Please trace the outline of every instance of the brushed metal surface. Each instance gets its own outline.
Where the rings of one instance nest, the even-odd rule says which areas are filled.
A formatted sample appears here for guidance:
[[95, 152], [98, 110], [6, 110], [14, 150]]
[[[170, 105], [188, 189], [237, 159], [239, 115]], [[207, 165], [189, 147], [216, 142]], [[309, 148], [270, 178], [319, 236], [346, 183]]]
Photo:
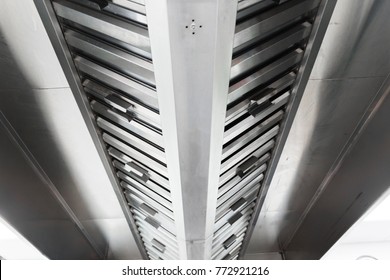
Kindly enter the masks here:
[[180, 259], [209, 259], [211, 254], [211, 245], [216, 206], [218, 180], [228, 88], [237, 1], [188, 0], [158, 1], [146, 1], [146, 7], [159, 101], [163, 134], [166, 146], [169, 179], [172, 185], [171, 192], [179, 243]]
[[140, 51], [150, 52], [150, 43], [147, 30], [145, 28], [119, 20], [116, 18], [108, 16], [103, 13], [99, 13], [91, 9], [87, 9], [81, 5], [76, 4], [69, 1], [59, 0], [55, 0], [53, 3], [54, 8], [58, 16], [89, 29], [91, 29], [99, 33], [106, 35], [115, 39], [120, 40], [135, 46], [135, 48], [142, 50]]
[[[272, 252], [283, 250], [289, 243], [310, 209], [307, 208], [344, 148], [350, 144], [350, 138], [367, 109], [383, 84], [390, 69], [387, 51], [390, 46], [390, 35], [387, 31], [390, 27], [390, 20], [385, 11], [389, 11], [390, 5], [389, 1], [360, 1], [344, 0], [337, 3], [312, 73], [272, 181], [248, 248], [247, 254], [254, 254]], [[333, 196], [347, 197], [340, 192], [334, 191]], [[325, 218], [317, 212], [315, 218], [319, 221]], [[299, 247], [295, 247], [295, 257], [299, 257]], [[327, 194], [327, 204], [333, 203]], [[300, 233], [301, 246], [304, 237]], [[351, 168], [355, 164], [351, 161]]]
[[[339, 162], [331, 171], [322, 187], [320, 195], [315, 198], [312, 206], [292, 238], [286, 246], [286, 259], [317, 259], [322, 257], [327, 251], [344, 233], [351, 226], [368, 210], [371, 205], [387, 191], [390, 190], [390, 174], [388, 170], [390, 163], [390, 132], [389, 128], [390, 110], [390, 73], [388, 78], [360, 123], [349, 146], [345, 148], [341, 154]], [[327, 218], [321, 220], [317, 218], [326, 214]]]
[[390, 47], [389, 19], [388, 12], [390, 9], [390, 2], [378, 0], [342, 0], [338, 2], [334, 12], [318, 56], [317, 62], [313, 68], [312, 79], [332, 79], [386, 76], [390, 68], [390, 60], [388, 59], [388, 51]]
[[[49, 39], [35, 7], [32, 1], [23, 1], [2, 0], [0, 10], [0, 36], [2, 37], [0, 41], [1, 54], [0, 83], [2, 89], [19, 88], [48, 88], [69, 87], [53, 49], [50, 44]], [[6, 56], [3, 49], [6, 49], [8, 54]], [[26, 80], [28, 84], [21, 81]], [[20, 75], [24, 76], [23, 80]]]

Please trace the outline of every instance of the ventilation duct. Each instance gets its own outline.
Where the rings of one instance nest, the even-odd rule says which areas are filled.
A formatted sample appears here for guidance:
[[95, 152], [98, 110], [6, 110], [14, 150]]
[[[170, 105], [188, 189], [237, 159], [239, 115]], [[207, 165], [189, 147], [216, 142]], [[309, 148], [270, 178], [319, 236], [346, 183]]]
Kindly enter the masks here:
[[264, 0], [206, 1], [74, 0], [35, 0], [40, 13], [80, 108], [83, 114], [140, 249], [146, 259], [237, 259], [243, 254], [293, 117], [335, 2], [303, 0], [278, 1]]

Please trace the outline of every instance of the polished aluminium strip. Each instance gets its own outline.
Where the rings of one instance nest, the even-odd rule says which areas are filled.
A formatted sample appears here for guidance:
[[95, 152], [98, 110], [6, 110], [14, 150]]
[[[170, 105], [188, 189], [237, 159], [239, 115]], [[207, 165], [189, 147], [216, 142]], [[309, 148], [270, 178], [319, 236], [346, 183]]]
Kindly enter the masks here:
[[[252, 205], [249, 205], [242, 213], [238, 213], [240, 214], [240, 218], [236, 220], [233, 224], [228, 223], [227, 223], [220, 228], [216, 231], [215, 232], [215, 236], [219, 236], [214, 240], [212, 253], [213, 252], [218, 251], [222, 246], [225, 241], [233, 234], [237, 234], [237, 232], [241, 231], [243, 227], [242, 224], [249, 220], [251, 213], [252, 215], [253, 209]], [[235, 225], [237, 222], [237, 226], [233, 230], [233, 225]]]
[[291, 47], [297, 44], [301, 41], [309, 36], [311, 28], [311, 24], [309, 22], [305, 22], [293, 27], [269, 40], [254, 47], [233, 58], [232, 63], [230, 78], [235, 79], [239, 76], [244, 74], [247, 71], [263, 63], [279, 54], [284, 52]]
[[[219, 201], [216, 211], [216, 215], [215, 222], [221, 217], [222, 213], [233, 207], [236, 202], [237, 202], [237, 198], [241, 198], [248, 195], [252, 191], [256, 184], [256, 182], [260, 182], [264, 176], [263, 173], [266, 169], [266, 164], [263, 164], [256, 173], [256, 168], [255, 171], [243, 179], [237, 180], [228, 185], [220, 194]], [[256, 177], [257, 174], [260, 177]]]
[[147, 209], [152, 209], [150, 206], [143, 202], [139, 202], [140, 199], [137, 199], [137, 200], [133, 197], [132, 196], [130, 200], [129, 198], [129, 205], [131, 205], [133, 209], [137, 210], [145, 216], [150, 216], [158, 221], [163, 225], [169, 229], [169, 231], [173, 232], [174, 234], [174, 221], [168, 217], [153, 209], [154, 212], [153, 212]]
[[240, 244], [242, 240], [239, 240], [244, 236], [246, 228], [246, 224], [245, 222], [242, 226], [233, 233], [225, 235], [228, 236], [225, 240], [221, 240], [218, 244], [214, 244], [216, 245], [213, 249], [213, 254], [215, 257], [215, 254], [220, 254], [221, 252], [232, 251], [233, 247], [234, 249], [239, 242]]
[[[168, 182], [165, 178], [161, 177], [158, 173], [153, 172], [152, 170], [144, 168], [147, 170], [148, 174], [150, 177], [150, 181], [155, 182], [167, 190], [169, 190], [170, 187]], [[113, 166], [124, 173], [128, 175], [132, 175], [128, 172], [127, 166], [128, 162], [123, 163], [117, 160], [114, 160], [113, 162]], [[142, 168], [144, 167], [142, 166], [141, 166]]]
[[154, 254], [159, 256], [159, 258], [166, 260], [173, 260], [177, 259], [177, 256], [175, 256], [169, 252], [167, 251], [166, 251], [163, 253], [161, 252], [151, 244], [147, 242], [144, 242], [145, 246], [148, 251], [153, 253]]
[[130, 98], [127, 96], [107, 87], [97, 83], [89, 79], [85, 79], [83, 83], [84, 88], [85, 92], [89, 94], [103, 102], [107, 102], [107, 98], [110, 96], [115, 96], [123, 100], [131, 105], [131, 109], [130, 110], [134, 117], [147, 124], [157, 130], [161, 132], [161, 125], [159, 113], [154, 110], [151, 110], [135, 100]]
[[[218, 229], [219, 228], [228, 221], [232, 218], [238, 213], [242, 213], [243, 210], [253, 203], [253, 199], [249, 198], [251, 200], [244, 199], [245, 197], [249, 197], [248, 193], [252, 193], [250, 191], [245, 194], [242, 195], [239, 200], [233, 200], [233, 201], [227, 209], [222, 211], [218, 218], [216, 217], [214, 228], [214, 230]], [[239, 204], [237, 208], [234, 205]]]
[[253, 142], [244, 148], [241, 152], [236, 154], [229, 158], [221, 164], [221, 169], [220, 173], [222, 174], [242, 160], [251, 154], [255, 151], [260, 147], [265, 144], [269, 141], [274, 137], [276, 136], [279, 130], [279, 126], [276, 126], [261, 136]]
[[143, 25], [147, 25], [147, 19], [145, 14], [145, 10], [144, 6], [133, 3], [129, 1], [111, 0], [106, 7], [103, 8], [104, 11], [115, 15], [120, 16]]
[[[128, 1], [136, 3], [140, 5], [146, 6], [145, 5], [145, 0], [126, 0]], [[111, 1], [115, 1], [117, 0], [113, 0]]]
[[158, 230], [158, 232], [164, 233], [167, 235], [172, 235], [172, 237], [176, 236], [160, 224], [161, 223], [152, 217], [143, 215], [143, 214], [138, 211], [136, 210], [138, 209], [131, 208], [131, 212], [132, 212], [136, 221], [142, 224], [149, 225], [154, 228]]
[[104, 14], [99, 12], [71, 2], [62, 0], [55, 0], [53, 3], [54, 8], [58, 16], [66, 19], [93, 30], [129, 44], [143, 51], [150, 53], [150, 42], [148, 33], [146, 29]]
[[163, 231], [159, 230], [162, 228], [157, 228], [153, 226], [144, 220], [142, 219], [138, 219], [137, 217], [136, 222], [137, 226], [141, 232], [145, 235], [146, 234], [159, 238], [161, 241], [175, 249], [177, 249], [177, 241], [176, 236], [167, 231]]
[[[269, 152], [274, 146], [275, 141], [273, 140], [268, 142], [255, 151], [251, 156], [255, 156], [260, 159], [255, 163], [255, 164], [259, 166], [261, 165], [270, 159], [270, 154]], [[220, 176], [220, 189], [228, 182], [237, 176], [236, 168], [232, 168]], [[239, 180], [241, 179], [237, 178], [233, 180]], [[243, 159], [243, 161], [245, 160], [247, 159]]]
[[[106, 12], [116, 16], [119, 16], [143, 25], [146, 25], [147, 23], [146, 17], [144, 11], [142, 14], [142, 5], [136, 4], [136, 3], [124, 0], [121, 5], [113, 2], [119, 2], [121, 1], [95, 0], [69, 0], [79, 4], [81, 4], [86, 6], [97, 10]], [[122, 5], [127, 3], [127, 7], [125, 5]]]
[[167, 229], [158, 221], [148, 216], [143, 215], [141, 212], [137, 211], [137, 209], [132, 208], [132, 211], [136, 220], [140, 222], [142, 224], [148, 224], [155, 228], [160, 232], [164, 232], [166, 235], [170, 235], [175, 238], [175, 234], [171, 232]]
[[152, 198], [159, 203], [169, 209], [169, 204], [171, 203], [170, 198], [170, 193], [156, 184], [146, 183], [142, 183], [132, 177], [127, 175], [120, 171], [118, 171], [117, 174], [119, 178], [128, 184], [141, 191], [145, 194]]
[[242, 243], [243, 238], [244, 239], [246, 228], [247, 230], [248, 223], [244, 223], [241, 229], [238, 230], [227, 238], [231, 238], [234, 235], [236, 238], [232, 244], [228, 247], [225, 250], [224, 244], [225, 242], [229, 240], [230, 239], [226, 239], [226, 241], [219, 242], [218, 247], [218, 249], [216, 248], [213, 249], [213, 258], [211, 259], [222, 259], [226, 254], [230, 252], [234, 252], [239, 248]]
[[130, 96], [151, 107], [157, 111], [158, 106], [157, 95], [154, 89], [147, 86], [128, 77], [119, 74], [113, 71], [103, 67], [89, 60], [79, 56], [74, 59], [74, 60], [77, 67], [79, 71], [107, 84], [130, 95]]
[[[140, 152], [134, 149], [133, 149], [126, 144], [111, 136], [105, 133], [103, 133], [103, 139], [106, 143], [132, 158], [133, 158], [137, 161], [142, 163], [155, 171], [165, 177], [167, 177], [167, 167], [162, 164], [158, 162], [153, 160], [147, 156]], [[108, 152], [110, 152], [110, 148], [109, 147]]]
[[229, 104], [238, 100], [250, 91], [273, 78], [294, 67], [299, 63], [302, 57], [303, 53], [303, 49], [297, 49], [292, 52], [272, 63], [239, 81], [229, 87], [228, 104]]
[[105, 131], [115, 136], [134, 148], [136, 148], [145, 153], [152, 159], [162, 163], [166, 165], [165, 153], [161, 150], [129, 133], [107, 121], [99, 117], [98, 117], [96, 121], [98, 126]]
[[237, 177], [229, 182], [219, 189], [218, 194], [218, 200], [217, 213], [222, 210], [220, 207], [222, 203], [220, 203], [221, 199], [221, 198], [225, 197], [224, 201], [229, 197], [226, 197], [233, 189], [239, 189], [246, 187], [243, 185], [247, 184], [251, 184], [252, 181], [257, 178], [260, 178], [262, 173], [266, 170], [267, 165], [264, 162], [264, 164], [257, 168], [252, 172], [246, 176], [247, 177], [241, 178]]
[[269, 103], [269, 107], [266, 108], [260, 113], [255, 116], [249, 114], [242, 120], [237, 124], [229, 128], [225, 131], [223, 144], [225, 145], [234, 139], [242, 133], [248, 129], [252, 127], [265, 118], [281, 108], [287, 103], [290, 96], [290, 92], [286, 92], [280, 96], [276, 99]]
[[[163, 217], [152, 216], [152, 218], [153, 218], [160, 222], [161, 226], [168, 230], [168, 231], [174, 233], [175, 235], [175, 226], [173, 221], [162, 218]], [[132, 208], [140, 213], [146, 217], [148, 217], [148, 213], [146, 213], [141, 209], [134, 207]], [[158, 238], [159, 237], [158, 235], [154, 235], [154, 237]]]
[[[125, 194], [129, 203], [130, 207], [130, 201], [137, 200], [143, 200], [146, 205], [164, 215], [170, 218], [171, 219], [173, 219], [172, 213], [169, 209], [162, 205], [157, 202], [157, 201], [150, 197], [142, 191], [139, 190], [134, 188], [126, 183], [127, 182], [121, 181], [121, 185], [125, 190]], [[132, 209], [134, 209], [133, 206]]]
[[[238, 201], [235, 197], [231, 197], [225, 204], [221, 205], [218, 209], [218, 213], [216, 217], [216, 223], [219, 223], [221, 221], [225, 220], [227, 216], [225, 215], [231, 215], [235, 214], [240, 211], [244, 208], [253, 203], [256, 201], [256, 195], [258, 191], [258, 186], [253, 186], [252, 188], [248, 188], [244, 191], [240, 192]], [[238, 208], [234, 208], [236, 204], [242, 200], [242, 198], [245, 202]]]
[[145, 242], [144, 241], [144, 245], [148, 252], [148, 253], [152, 255], [152, 260], [171, 260], [176, 259], [172, 257], [165, 254], [163, 254], [149, 244]]
[[243, 204], [237, 209], [235, 211], [231, 210], [232, 205], [229, 208], [230, 211], [225, 212], [225, 214], [221, 216], [217, 221], [217, 218], [214, 227], [214, 231], [218, 230], [220, 228], [225, 224], [227, 223], [229, 219], [233, 218], [237, 213], [242, 213], [242, 211], [248, 207], [254, 207], [255, 204], [253, 203], [254, 199], [249, 202], [249, 203], [247, 202]]
[[141, 237], [143, 237], [143, 240], [146, 242], [152, 243], [154, 238], [165, 245], [165, 251], [169, 251], [171, 254], [175, 256], [175, 259], [179, 258], [178, 257], [177, 253], [178, 251], [177, 247], [173, 246], [171, 242], [170, 244], [165, 237], [166, 236], [162, 235], [158, 232], [157, 232], [150, 230], [145, 229], [140, 223], [139, 225], [139, 229]]
[[145, 246], [148, 250], [156, 255], [158, 255], [160, 260], [176, 260], [177, 258], [177, 256], [169, 251], [170, 250], [164, 250], [164, 252], [162, 252], [150, 241], [148, 241], [147, 238], [144, 242]]
[[153, 246], [159, 250], [159, 251], [164, 252], [166, 249], [167, 248], [165, 244], [158, 240], [154, 238], [149, 242], [152, 243], [152, 247]]
[[[155, 213], [155, 211], [160, 212], [168, 217], [172, 220], [171, 212], [170, 210], [171, 204], [169, 200], [160, 195], [159, 195], [149, 188], [127, 176], [127, 177], [122, 174], [118, 173], [118, 177], [122, 180], [121, 186], [129, 190], [133, 194], [139, 198], [145, 198], [146, 205], [149, 206], [148, 203], [153, 207], [147, 207], [147, 212]], [[145, 208], [144, 206], [140, 208]]]
[[[239, 257], [239, 251], [241, 250], [242, 242], [241, 242], [237, 244], [226, 256], [221, 259], [223, 260], [237, 260]], [[245, 234], [244, 237], [245, 239]]]
[[112, 121], [117, 125], [128, 130], [138, 136], [152, 143], [159, 149], [163, 151], [163, 139], [161, 133], [158, 132], [142, 124], [135, 119], [132, 118], [131, 114], [124, 115], [117, 112], [94, 100], [90, 103], [93, 111], [103, 117]]
[[219, 231], [219, 230], [223, 230], [223, 226], [224, 227], [229, 224], [230, 224], [229, 220], [233, 218], [237, 215], [243, 215], [249, 210], [247, 209], [251, 209], [254, 207], [254, 203], [248, 203], [250, 204], [245, 204], [244, 206], [239, 209], [241, 210], [234, 211], [227, 214], [222, 217], [217, 221], [216, 222], [214, 226], [214, 231], [215, 233]]
[[[116, 149], [115, 153], [113, 147], [111, 150], [111, 156], [116, 159], [114, 159], [112, 163], [114, 167], [121, 171], [125, 173], [128, 172], [127, 164], [130, 162], [134, 162], [134, 160], [118, 151]], [[155, 172], [151, 169], [141, 163], [137, 162], [135, 163], [141, 167], [141, 168], [145, 169], [150, 177], [150, 180], [155, 182], [157, 183], [166, 189], [169, 190], [170, 188], [168, 180], [159, 174]]]
[[213, 240], [213, 247], [212, 251], [215, 251], [219, 249], [219, 244], [223, 243], [230, 235], [241, 230], [243, 228], [247, 226], [249, 218], [253, 211], [251, 211], [247, 213], [247, 214], [243, 216], [235, 223], [228, 229], [224, 231], [221, 231], [218, 235], [214, 235]]
[[171, 222], [174, 222], [172, 218], [172, 216], [165, 215], [164, 211], [159, 211], [162, 210], [161, 206], [155, 203], [152, 205], [148, 204], [147, 201], [143, 201], [142, 199], [137, 196], [127, 193], [127, 198], [129, 203], [132, 207], [140, 210], [141, 211], [145, 212], [149, 215], [156, 217], [164, 216], [163, 219], [167, 219]]
[[266, 0], [242, 0], [238, 1], [238, 6], [237, 10], [240, 11], [244, 9], [248, 8], [254, 5], [265, 1]]
[[35, 4], [44, 24], [55, 51], [58, 57], [73, 94], [89, 131], [92, 137], [92, 139], [102, 160], [103, 165], [114, 190], [134, 238], [136, 243], [143, 258], [148, 258], [148, 257], [141, 238], [138, 232], [136, 224], [132, 214], [126, 202], [124, 193], [119, 186], [119, 180], [114, 174], [114, 168], [111, 164], [110, 158], [100, 135], [97, 130], [94, 122], [91, 118], [92, 113], [87, 99], [83, 91], [83, 87], [74, 64], [72, 57], [64, 38], [57, 18], [50, 0], [34, 0]]
[[248, 221], [253, 211], [249, 211], [246, 215], [242, 216], [239, 220], [228, 229], [222, 232], [214, 239], [213, 244], [212, 253], [214, 253], [219, 250], [223, 246], [221, 246], [232, 234], [236, 234], [246, 228], [249, 222]]
[[[229, 213], [234, 213], [237, 211], [239, 211], [247, 205], [255, 201], [256, 199], [256, 195], [258, 191], [257, 189], [252, 189], [250, 190], [249, 190], [241, 196], [237, 201], [236, 197], [235, 199], [230, 201], [231, 206], [227, 203], [223, 205], [220, 206], [218, 210], [219, 210], [218, 214], [216, 216], [216, 223], [223, 217], [226, 215], [229, 215]], [[233, 206], [241, 200], [244, 200], [243, 204], [238, 207], [239, 208], [233, 210]]]
[[250, 14], [258, 12], [258, 11], [263, 9], [268, 8], [277, 4], [274, 0], [243, 0], [245, 1], [240, 1], [238, 2], [237, 11], [237, 21], [241, 21], [242, 19], [246, 17]]
[[165, 179], [167, 184], [168, 181], [165, 176], [162, 175], [150, 168], [150, 163], [155, 163], [151, 161], [150, 162], [148, 157], [146, 157], [142, 154], [136, 153], [132, 153], [133, 151], [130, 152], [130, 156], [126, 154], [124, 152], [114, 146], [121, 147], [122, 147], [121, 142], [120, 141], [116, 142], [116, 139], [108, 135], [107, 134], [106, 138], [111, 146], [111, 147], [106, 148], [110, 156], [120, 161], [125, 165], [127, 165], [130, 163], [134, 162], [149, 173], [155, 174], [155, 176], [160, 178], [156, 178], [156, 180], [163, 180]]
[[[229, 235], [230, 232], [233, 232], [242, 226], [242, 223], [244, 223], [249, 220], [250, 216], [251, 215], [253, 211], [251, 210], [246, 216], [242, 216], [231, 225], [232, 226], [228, 228], [224, 228], [227, 230], [220, 230], [219, 232], [220, 234], [224, 234], [223, 236]], [[250, 209], [253, 209], [253, 203], [247, 205], [250, 207]], [[216, 241], [212, 241], [214, 242], [213, 245], [214, 247]], [[257, 188], [259, 186], [254, 186], [254, 188]], [[216, 237], [215, 234], [214, 237]], [[238, 221], [240, 222], [237, 222]]]
[[93, 58], [101, 63], [103, 63], [111, 68], [121, 72], [127, 75], [143, 82], [155, 88], [155, 81], [153, 69], [153, 64], [149, 61], [139, 57], [139, 56], [129, 53], [89, 36], [70, 30], [66, 30], [64, 34], [67, 42], [72, 48]]
[[213, 259], [218, 260], [222, 259], [225, 255], [230, 249], [232, 245], [234, 249], [237, 245], [242, 244], [242, 240], [244, 239], [245, 233], [246, 228], [243, 228], [238, 234], [237, 232], [237, 236], [235, 240], [231, 246], [228, 247], [230, 248], [224, 249], [222, 245], [221, 248], [221, 249], [214, 254], [212, 258]]
[[216, 260], [236, 260], [238, 259], [238, 253], [240, 249], [240, 247], [242, 243], [243, 242], [236, 244], [235, 250], [230, 251], [226, 256], [222, 257], [222, 256], [218, 259], [216, 257]]
[[231, 206], [233, 205], [229, 205], [233, 201], [235, 197], [241, 197], [245, 192], [253, 187], [261, 181], [264, 176], [262, 175], [264, 171], [265, 167], [263, 167], [258, 170], [257, 170], [249, 176], [237, 184], [235, 185], [225, 193], [218, 198], [217, 203], [217, 213], [223, 210], [224, 209], [220, 207], [225, 203], [225, 205], [227, 205]]
[[233, 106], [227, 109], [225, 126], [230, 124], [230, 123], [243, 115], [247, 113], [247, 110], [252, 101], [254, 101], [260, 104], [280, 93], [288, 90], [290, 86], [294, 83], [296, 75], [292, 71], [286, 75], [267, 86], [267, 87], [253, 93], [252, 95]]
[[235, 153], [240, 151], [244, 146], [248, 144], [273, 126], [277, 124], [283, 117], [283, 112], [284, 111], [280, 110], [252, 128], [248, 131], [231, 142], [225, 147], [223, 148], [222, 155], [222, 160], [224, 160], [228, 157]]
[[[162, 252], [155, 247], [152, 242], [148, 241], [149, 240], [145, 238], [143, 241], [144, 241], [145, 249], [146, 247], [147, 251], [151, 252], [156, 255], [158, 255], [161, 260], [169, 259], [173, 260], [178, 258], [176, 254], [172, 253], [171, 250], [166, 250], [163, 252]], [[162, 233], [158, 233], [159, 236]]]
[[272, 31], [279, 26], [300, 16], [316, 8], [321, 0], [291, 0], [272, 9], [267, 12], [261, 14], [241, 23], [236, 26], [234, 41], [234, 48], [254, 39], [260, 34], [265, 34], [268, 32]]
[[278, 137], [276, 146], [274, 150], [273, 155], [269, 163], [269, 167], [265, 175], [262, 187], [259, 191], [258, 197], [254, 211], [254, 213], [251, 218], [245, 238], [243, 242], [241, 251], [239, 253], [239, 258], [242, 259], [245, 254], [248, 245], [257, 221], [267, 193], [284, 145], [286, 140], [305, 88], [321, 44], [337, 0], [322, 0], [316, 16], [308, 42], [305, 53], [303, 57], [294, 88], [293, 88], [290, 101], [286, 111], [286, 116], [281, 126], [281, 131]]
[[[161, 226], [170, 232], [174, 234], [176, 234], [175, 230], [175, 226], [173, 221], [169, 221], [169, 220], [163, 218], [164, 216], [155, 216], [151, 217], [153, 218], [160, 222]], [[146, 217], [148, 216], [148, 213], [147, 213], [141, 209], [135, 208], [137, 207], [133, 207], [134, 211], [138, 211], [138, 212]], [[156, 237], [158, 237], [157, 235]]]
[[[171, 203], [168, 198], [165, 197], [155, 192], [154, 190], [150, 189], [144, 185], [135, 180], [128, 176], [126, 176], [122, 173], [118, 172], [117, 174], [120, 179], [123, 180], [120, 185], [127, 189], [131, 191], [129, 192], [139, 193], [137, 194], [142, 193], [142, 195], [145, 195], [157, 202], [168, 210], [170, 210], [172, 206]], [[163, 208], [159, 208], [160, 210]]]
[[144, 3], [141, 3], [141, 1], [123, 0], [111, 0], [111, 2], [119, 6], [121, 6], [127, 9], [137, 12], [141, 14], [146, 14], [146, 12]]
[[179, 249], [178, 248], [176, 239], [171, 235], [166, 235], [165, 233], [161, 234], [160, 233], [157, 229], [145, 223], [140, 222], [142, 223], [137, 222], [137, 225], [141, 233], [142, 233], [145, 235], [150, 235], [154, 237], [159, 236], [157, 237], [167, 245], [171, 247], [175, 250]]
[[121, 186], [126, 190], [125, 192], [129, 199], [128, 198], [129, 201], [133, 199], [143, 200], [149, 207], [151, 207], [159, 212], [172, 219], [173, 221], [173, 214], [171, 210], [159, 203], [154, 199], [150, 197], [141, 190], [134, 188], [125, 182], [121, 181]]
[[145, 243], [146, 243], [150, 246], [151, 246], [155, 249], [161, 253], [165, 253], [165, 252], [174, 259], [178, 259], [177, 250], [168, 245], [163, 241], [162, 240], [158, 240], [153, 236], [149, 234], [145, 234], [142, 232], [141, 231], [141, 235]]

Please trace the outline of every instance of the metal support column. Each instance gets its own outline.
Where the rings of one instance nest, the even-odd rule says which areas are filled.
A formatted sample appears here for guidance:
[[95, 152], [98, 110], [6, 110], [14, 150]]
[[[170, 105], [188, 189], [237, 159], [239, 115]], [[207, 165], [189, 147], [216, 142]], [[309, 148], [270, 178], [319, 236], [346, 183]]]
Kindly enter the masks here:
[[230, 1], [198, 0], [187, 1], [175, 0], [154, 1], [145, 0], [146, 9], [160, 111], [171, 191], [181, 259], [209, 259], [211, 255], [211, 245], [215, 217], [226, 109], [237, 7], [237, 0]]

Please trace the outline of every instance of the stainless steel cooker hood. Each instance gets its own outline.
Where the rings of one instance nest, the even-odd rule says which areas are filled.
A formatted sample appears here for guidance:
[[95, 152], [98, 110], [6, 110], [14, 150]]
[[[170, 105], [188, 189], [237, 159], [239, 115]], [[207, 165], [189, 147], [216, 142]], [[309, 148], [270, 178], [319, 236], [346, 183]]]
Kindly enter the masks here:
[[[34, 214], [35, 220], [26, 219], [15, 203], [2, 203], [0, 213], [7, 213], [6, 219], [51, 258], [215, 259], [320, 258], [346, 230], [390, 185], [390, 179], [383, 166], [388, 166], [390, 155], [385, 143], [388, 139], [388, 104], [390, 60], [385, 59], [390, 42], [388, 12], [390, 3], [378, 0], [220, 0], [36, 0], [25, 7], [16, 1], [6, 1], [0, 9], [0, 50], [1, 112], [2, 134], [8, 137], [1, 148], [8, 157], [18, 149], [18, 161], [0, 161], [4, 173], [0, 178], [2, 198], [11, 191], [16, 196], [23, 192], [35, 194], [24, 209]], [[11, 180], [19, 166], [36, 181], [31, 186], [21, 179]], [[55, 56], [43, 31], [37, 36], [42, 21], [55, 52]], [[57, 59], [60, 65], [50, 72], [46, 63]], [[22, 43], [12, 43], [12, 36], [32, 47], [23, 49]], [[46, 223], [50, 225], [50, 239], [44, 240]], [[25, 81], [21, 73], [29, 73], [30, 81]], [[48, 206], [38, 203], [45, 196]], [[46, 222], [52, 211], [54, 222]], [[36, 47], [40, 43], [49, 55]], [[32, 32], [20, 31], [20, 25]], [[59, 234], [59, 224], [66, 225]], [[41, 188], [39, 182], [50, 187]]]
[[293, 0], [289, 1], [252, 0], [232, 1], [115, 1], [65, 0], [42, 1], [38, 0], [36, 4], [80, 108], [121, 202], [141, 252], [150, 259], [235, 259], [243, 255], [261, 206], [280, 153], [336, 1]]

